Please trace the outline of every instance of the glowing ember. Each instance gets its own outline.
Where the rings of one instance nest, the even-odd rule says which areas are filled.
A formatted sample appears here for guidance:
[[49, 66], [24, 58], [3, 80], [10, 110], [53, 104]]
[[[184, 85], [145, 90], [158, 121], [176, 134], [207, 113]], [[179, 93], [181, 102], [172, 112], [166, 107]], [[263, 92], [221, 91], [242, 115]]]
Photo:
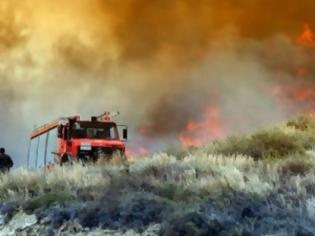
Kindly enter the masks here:
[[223, 126], [220, 115], [218, 109], [213, 107], [209, 107], [205, 112], [200, 122], [191, 120], [187, 122], [185, 129], [179, 134], [179, 139], [181, 143], [183, 148], [187, 148], [191, 146], [200, 146], [210, 141], [224, 136], [224, 131]]

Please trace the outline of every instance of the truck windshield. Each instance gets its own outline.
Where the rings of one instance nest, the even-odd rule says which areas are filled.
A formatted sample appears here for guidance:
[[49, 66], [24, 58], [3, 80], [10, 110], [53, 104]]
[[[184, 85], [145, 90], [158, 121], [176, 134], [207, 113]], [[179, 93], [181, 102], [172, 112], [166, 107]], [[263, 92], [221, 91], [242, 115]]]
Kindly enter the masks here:
[[71, 137], [74, 138], [80, 138], [99, 139], [118, 139], [118, 134], [117, 127], [115, 123], [96, 122], [84, 121], [80, 121], [74, 123], [71, 130]]

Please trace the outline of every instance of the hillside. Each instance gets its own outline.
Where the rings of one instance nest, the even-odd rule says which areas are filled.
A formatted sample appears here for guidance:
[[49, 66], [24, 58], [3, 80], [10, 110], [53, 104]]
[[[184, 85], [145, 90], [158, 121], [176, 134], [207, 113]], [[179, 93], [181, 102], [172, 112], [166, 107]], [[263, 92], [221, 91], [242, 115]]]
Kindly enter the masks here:
[[18, 169], [9, 174], [0, 177], [0, 213], [1, 235], [52, 235], [56, 234], [65, 235], [236, 235], [315, 235], [314, 223], [315, 217], [315, 137], [315, 118], [308, 116], [304, 116], [273, 128], [255, 133], [249, 136], [235, 136], [198, 148], [192, 148], [184, 152], [158, 153], [146, 158], [130, 161], [119, 158], [110, 162], [91, 165], [74, 164], [70, 166], [57, 167], [52, 171], [45, 173], [41, 170]]

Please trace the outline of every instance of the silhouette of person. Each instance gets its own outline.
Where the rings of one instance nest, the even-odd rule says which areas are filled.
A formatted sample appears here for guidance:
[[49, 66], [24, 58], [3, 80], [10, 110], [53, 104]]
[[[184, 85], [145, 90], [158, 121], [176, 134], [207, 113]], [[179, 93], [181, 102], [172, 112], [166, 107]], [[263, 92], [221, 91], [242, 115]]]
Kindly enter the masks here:
[[5, 153], [5, 148], [1, 147], [3, 148], [0, 148], [0, 172], [4, 173], [9, 171], [12, 166], [13, 166], [13, 162], [10, 156]]

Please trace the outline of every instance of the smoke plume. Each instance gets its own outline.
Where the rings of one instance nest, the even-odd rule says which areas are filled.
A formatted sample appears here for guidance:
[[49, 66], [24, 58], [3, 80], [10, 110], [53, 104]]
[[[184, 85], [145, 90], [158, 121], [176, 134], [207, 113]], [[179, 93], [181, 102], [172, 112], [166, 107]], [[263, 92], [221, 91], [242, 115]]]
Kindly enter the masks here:
[[230, 0], [195, 1], [191, 0], [160, 1], [130, 0], [119, 2], [114, 0], [66, 1], [31, 0], [21, 1], [0, 0], [0, 74], [1, 82], [0, 93], [1, 103], [0, 127], [2, 131], [0, 145], [6, 146], [19, 164], [25, 163], [28, 135], [33, 127], [58, 117], [80, 113], [86, 117], [99, 114], [106, 110], [121, 110], [120, 122], [129, 124], [131, 133], [129, 150], [145, 152], [164, 149], [171, 145], [186, 147], [190, 145], [199, 145], [230, 134], [246, 132], [286, 119], [300, 112], [311, 111], [314, 107], [315, 89], [313, 85], [315, 53], [312, 29], [315, 25], [315, 4], [307, 0], [276, 1], [268, 0], [242, 0], [237, 2]]

